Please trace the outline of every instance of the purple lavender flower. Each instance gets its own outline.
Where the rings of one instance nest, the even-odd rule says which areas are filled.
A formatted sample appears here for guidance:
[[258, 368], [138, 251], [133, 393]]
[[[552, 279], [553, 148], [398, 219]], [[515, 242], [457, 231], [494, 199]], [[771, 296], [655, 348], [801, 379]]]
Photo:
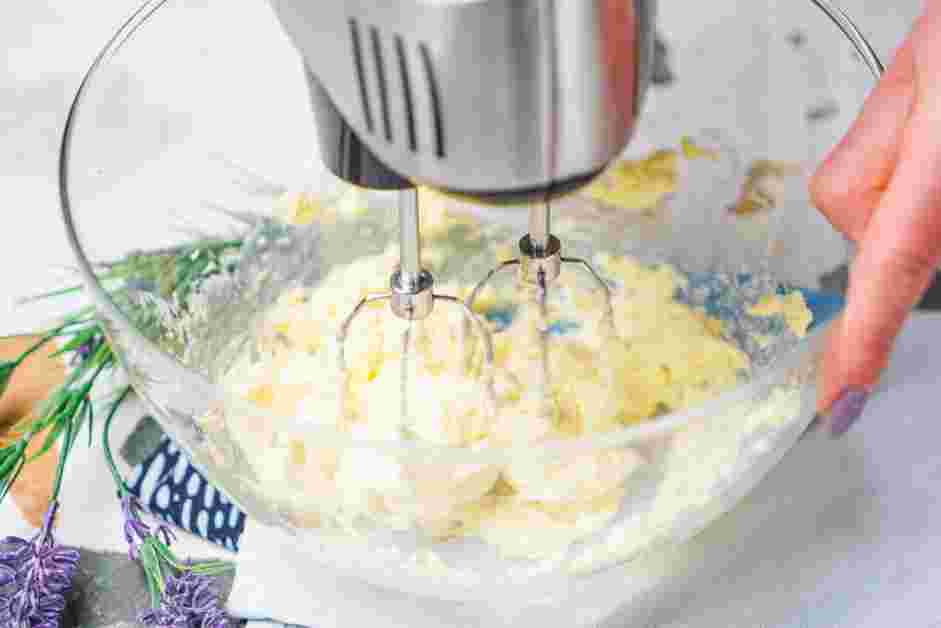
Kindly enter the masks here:
[[22, 626], [28, 628], [57, 628], [66, 603], [65, 597], [72, 585], [72, 580], [79, 561], [79, 551], [57, 545], [52, 532], [53, 525], [59, 502], [53, 502], [46, 513], [41, 530], [29, 541], [16, 537], [10, 537], [0, 540], [0, 626]]
[[136, 560], [139, 556], [139, 548], [143, 544], [150, 533], [150, 529], [140, 518], [140, 505], [134, 496], [128, 493], [122, 499], [122, 509], [124, 520], [123, 530], [125, 539], [128, 545], [128, 552], [130, 560]]
[[212, 578], [185, 570], [177, 576], [167, 576], [164, 581], [164, 589], [159, 608], [147, 610], [139, 616], [138, 621], [145, 626], [152, 628], [229, 628], [230, 620], [221, 604], [218, 591], [214, 590]]
[[[160, 594], [159, 606], [146, 611], [139, 616], [140, 623], [151, 628], [228, 628], [230, 621], [220, 602], [218, 592], [213, 589], [213, 580], [210, 576], [192, 572], [190, 564], [180, 565], [158, 553], [158, 560], [164, 561], [163, 566], [151, 566], [158, 580], [163, 579], [163, 590]], [[154, 532], [140, 518], [141, 505], [133, 495], [124, 492], [122, 499], [122, 509], [124, 516], [124, 534], [129, 546], [129, 554], [134, 561], [139, 557], [143, 546], [161, 543], [168, 547], [176, 538], [167, 526], [160, 524]]]
[[91, 357], [97, 350], [101, 344], [102, 340], [93, 335], [86, 341], [75, 349], [71, 362], [72, 366], [74, 366], [82, 363]]
[[[213, 580], [210, 576], [193, 573], [188, 563], [181, 569], [171, 563], [166, 563], [167, 574], [163, 578], [163, 591], [160, 596], [160, 606], [143, 612], [137, 621], [153, 628], [229, 628], [229, 618], [219, 600], [219, 594], [212, 587]], [[128, 552], [134, 561], [140, 556], [141, 547], [148, 543], [160, 542], [167, 546], [176, 539], [173, 533], [166, 525], [158, 525], [155, 532], [140, 519], [141, 505], [133, 495], [125, 492], [121, 500], [121, 508], [124, 513], [124, 537], [128, 544]]]
[[122, 510], [124, 517], [124, 533], [125, 539], [128, 544], [128, 552], [131, 560], [136, 560], [139, 556], [139, 550], [149, 536], [153, 533], [160, 541], [169, 546], [176, 539], [174, 534], [165, 524], [159, 524], [154, 533], [149, 526], [144, 523], [140, 517], [141, 506], [138, 500], [131, 493], [125, 493], [122, 499]]
[[88, 358], [93, 352], [96, 346], [96, 340], [93, 338], [88, 341], [80, 346], [77, 351], [79, 355], [83, 360]]

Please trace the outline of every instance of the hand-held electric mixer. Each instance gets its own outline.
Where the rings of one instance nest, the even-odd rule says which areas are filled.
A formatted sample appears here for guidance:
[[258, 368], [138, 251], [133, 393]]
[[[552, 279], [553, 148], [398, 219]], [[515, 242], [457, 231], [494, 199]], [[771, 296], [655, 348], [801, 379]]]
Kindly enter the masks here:
[[[491, 363], [493, 350], [486, 328], [470, 310], [481, 288], [499, 269], [518, 268], [520, 281], [535, 288], [536, 306], [545, 311], [546, 286], [558, 277], [563, 262], [585, 268], [605, 293], [608, 286], [585, 260], [563, 257], [561, 242], [551, 233], [551, 200], [586, 185], [620, 155], [631, 138], [648, 86], [653, 65], [656, 0], [398, 0], [389, 3], [372, 0], [272, 0], [276, 13], [304, 60], [324, 162], [335, 175], [352, 184], [374, 189], [399, 190], [400, 268], [391, 276], [389, 293], [363, 300], [346, 321], [340, 332], [340, 361], [344, 367], [342, 345], [353, 318], [368, 301], [388, 299], [395, 314], [408, 321], [427, 318], [435, 301], [457, 303], [485, 341], [484, 360]], [[520, 240], [518, 259], [505, 261], [478, 285], [466, 302], [433, 293], [434, 279], [421, 265], [420, 226], [416, 184], [481, 202], [528, 206], [530, 232]], [[846, 33], [857, 30], [847, 17], [825, 0], [811, 0]], [[868, 61], [876, 58], [871, 49], [858, 50]]]

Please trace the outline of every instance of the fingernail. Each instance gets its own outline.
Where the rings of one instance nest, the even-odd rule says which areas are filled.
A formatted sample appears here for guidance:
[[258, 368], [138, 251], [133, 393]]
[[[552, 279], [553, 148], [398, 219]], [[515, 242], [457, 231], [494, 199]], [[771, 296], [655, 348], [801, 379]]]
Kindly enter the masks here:
[[865, 407], [870, 394], [864, 390], [853, 388], [844, 389], [841, 395], [831, 407], [829, 414], [829, 428], [832, 436], [838, 438], [844, 435], [856, 422], [860, 417]]

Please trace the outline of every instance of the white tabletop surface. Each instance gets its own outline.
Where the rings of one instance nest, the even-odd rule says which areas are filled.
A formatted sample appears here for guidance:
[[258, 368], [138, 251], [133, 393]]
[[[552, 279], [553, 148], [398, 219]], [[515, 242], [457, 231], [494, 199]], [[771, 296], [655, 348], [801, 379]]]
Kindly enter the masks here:
[[[860, 426], [839, 442], [818, 438], [803, 442], [742, 505], [675, 555], [657, 558], [675, 574], [650, 602], [618, 617], [613, 626], [784, 628], [825, 627], [882, 628], [891, 624], [915, 628], [941, 626], [937, 590], [941, 572], [941, 457], [936, 453], [941, 437], [936, 398], [941, 372], [935, 343], [941, 342], [941, 315], [917, 315], [904, 333], [887, 377], [888, 389], [873, 400]], [[16, 299], [55, 286], [71, 259], [59, 218], [55, 185], [55, 154], [67, 104], [94, 52], [135, 4], [134, 0], [97, 0], [93, 6], [66, 0], [5, 3], [0, 9], [0, 47], [4, 52], [0, 66], [0, 202], [4, 208], [0, 242], [0, 334], [28, 331], [51, 311], [46, 307], [14, 308]], [[853, 12], [883, 54], [896, 44], [917, 10], [917, 1], [846, 0], [843, 4]]]
[[901, 338], [885, 380], [885, 391], [874, 397], [857, 427], [838, 442], [819, 434], [799, 444], [745, 501], [673, 556], [655, 559], [675, 566], [671, 573], [683, 573], [653, 595], [651, 606], [624, 614], [610, 626], [761, 628], [880, 628], [893, 625], [921, 628], [941, 626], [937, 584], [941, 579], [941, 456], [938, 445], [941, 429], [936, 398], [941, 376], [941, 366], [936, 357], [941, 335], [941, 314], [919, 314], [910, 323]]

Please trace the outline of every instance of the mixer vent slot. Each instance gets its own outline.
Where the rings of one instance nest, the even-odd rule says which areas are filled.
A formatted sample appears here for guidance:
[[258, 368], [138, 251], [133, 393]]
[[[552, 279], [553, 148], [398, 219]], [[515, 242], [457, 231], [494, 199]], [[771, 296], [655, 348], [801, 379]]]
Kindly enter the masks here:
[[[391, 68], [398, 70], [405, 121], [405, 132], [411, 152], [419, 152], [417, 103], [415, 90], [425, 87], [431, 122], [431, 136], [436, 158], [446, 157], [441, 95], [430, 51], [426, 44], [421, 43], [417, 46], [419, 69], [415, 65], [415, 58], [410, 53], [405, 39], [397, 34], [394, 38], [394, 59], [390, 58]], [[370, 26], [367, 41], [357, 19], [349, 18], [349, 25], [356, 76], [366, 129], [369, 134], [376, 134], [378, 124], [374, 116], [374, 102], [371, 98], [370, 77], [375, 79], [375, 88], [378, 93], [378, 114], [381, 118], [382, 132], [387, 142], [394, 142], [390, 97], [397, 96], [397, 92], [390, 91], [389, 76], [380, 33], [378, 28]], [[369, 51], [364, 50], [365, 45], [369, 47]]]
[[362, 43], [357, 20], [349, 19], [349, 25], [353, 50], [353, 54], [364, 118], [367, 129], [370, 133], [374, 133], [374, 126], [372, 113], [365, 76], [364, 62], [362, 50]]
[[406, 118], [406, 124], [409, 140], [409, 145], [412, 152], [417, 152], [418, 147], [416, 134], [413, 97], [410, 77], [404, 42], [402, 36], [395, 36], [395, 42], [399, 65], [399, 71], [403, 90]]
[[371, 41], [377, 80], [386, 141], [392, 142], [393, 138], [389, 102], [389, 98], [384, 61], [380, 37], [377, 28], [371, 26], [370, 31]]
[[439, 88], [435, 74], [430, 53], [426, 44], [420, 44], [419, 49], [426, 78], [430, 97], [433, 119], [436, 157], [440, 158], [445, 158], [445, 141]]

